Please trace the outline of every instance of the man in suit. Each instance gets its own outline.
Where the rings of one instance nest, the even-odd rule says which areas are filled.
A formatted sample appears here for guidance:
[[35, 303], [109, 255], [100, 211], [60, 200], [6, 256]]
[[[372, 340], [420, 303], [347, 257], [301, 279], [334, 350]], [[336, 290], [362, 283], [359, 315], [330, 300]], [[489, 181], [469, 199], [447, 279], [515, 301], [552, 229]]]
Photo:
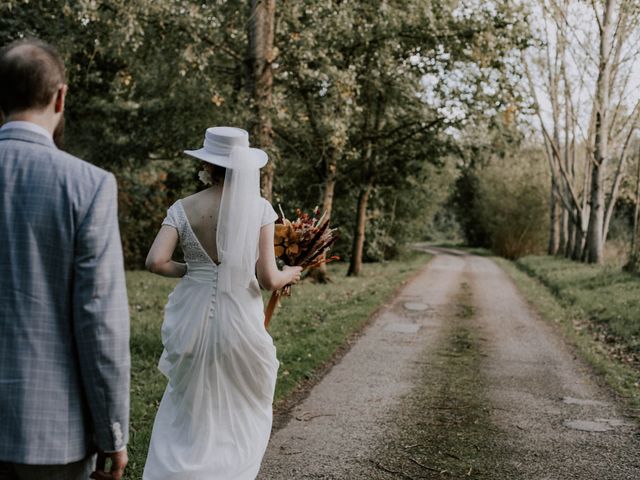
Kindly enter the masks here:
[[130, 360], [129, 351], [129, 318], [117, 213], [117, 186], [113, 175], [58, 149], [53, 141], [60, 138], [67, 87], [63, 62], [53, 47], [37, 40], [22, 40], [0, 50], [0, 107], [5, 123], [0, 129], [0, 480], [52, 480], [121, 479], [127, 462]]

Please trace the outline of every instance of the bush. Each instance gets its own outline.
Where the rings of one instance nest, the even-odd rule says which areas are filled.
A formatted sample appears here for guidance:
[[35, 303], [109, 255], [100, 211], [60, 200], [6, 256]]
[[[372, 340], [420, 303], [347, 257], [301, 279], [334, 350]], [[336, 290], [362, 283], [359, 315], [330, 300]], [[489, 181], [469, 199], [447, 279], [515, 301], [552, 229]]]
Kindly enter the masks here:
[[510, 259], [515, 259], [526, 255], [543, 251], [547, 238], [547, 218], [548, 206], [546, 186], [542, 175], [519, 166], [507, 171], [501, 166], [492, 166], [483, 170], [479, 176], [479, 188], [476, 206], [476, 217], [489, 236], [492, 248], [497, 254]]
[[461, 227], [468, 243], [472, 245], [491, 248], [498, 255], [511, 259], [544, 251], [548, 236], [548, 175], [541, 157], [534, 150], [514, 149], [515, 154], [490, 157], [485, 163], [478, 163], [463, 170], [456, 184], [454, 202]]
[[146, 165], [136, 168], [126, 168], [116, 173], [119, 185], [119, 208], [120, 228], [126, 267], [130, 269], [142, 268], [148, 251], [165, 217], [167, 208], [176, 200], [181, 197], [195, 192], [198, 185], [195, 175], [196, 169], [200, 166], [195, 162], [186, 162], [181, 165], [170, 161], [149, 161]]

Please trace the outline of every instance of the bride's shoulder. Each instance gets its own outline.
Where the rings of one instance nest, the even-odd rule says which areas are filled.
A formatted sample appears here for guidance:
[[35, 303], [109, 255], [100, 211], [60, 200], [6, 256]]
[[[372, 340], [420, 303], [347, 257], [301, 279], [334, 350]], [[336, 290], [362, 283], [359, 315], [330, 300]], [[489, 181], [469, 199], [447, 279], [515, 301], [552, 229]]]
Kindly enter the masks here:
[[211, 192], [207, 189], [182, 198], [176, 201], [176, 203], [181, 203], [184, 208], [187, 209], [191, 208], [199, 204], [203, 201], [205, 201], [211, 196]]
[[180, 199], [175, 203], [180, 202], [184, 204], [190, 204], [194, 202], [198, 199], [202, 197], [202, 196], [205, 191], [201, 191], [184, 197]]
[[262, 205], [267, 206], [267, 205], [270, 206], [272, 205], [270, 201], [267, 199], [263, 197], [260, 197], [260, 199], [262, 203]]
[[261, 196], [262, 212], [262, 219], [261, 223], [263, 226], [269, 223], [275, 222], [278, 218], [278, 216], [270, 201]]

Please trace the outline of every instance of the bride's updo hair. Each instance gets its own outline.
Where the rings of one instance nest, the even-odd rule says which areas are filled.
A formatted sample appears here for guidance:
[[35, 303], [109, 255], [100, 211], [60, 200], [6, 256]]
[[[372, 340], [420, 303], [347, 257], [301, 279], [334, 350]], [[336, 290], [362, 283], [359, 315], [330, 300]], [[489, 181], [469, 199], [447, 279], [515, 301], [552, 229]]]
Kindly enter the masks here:
[[213, 185], [222, 184], [224, 181], [226, 170], [226, 168], [206, 162], [202, 162], [203, 169], [208, 175]]

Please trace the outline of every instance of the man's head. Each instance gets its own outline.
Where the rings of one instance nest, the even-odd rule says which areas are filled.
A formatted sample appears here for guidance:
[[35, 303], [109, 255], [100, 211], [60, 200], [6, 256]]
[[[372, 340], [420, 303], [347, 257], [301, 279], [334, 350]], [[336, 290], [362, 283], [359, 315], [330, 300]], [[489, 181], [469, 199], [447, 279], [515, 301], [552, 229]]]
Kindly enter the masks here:
[[64, 104], [67, 87], [65, 81], [65, 71], [63, 62], [59, 54], [53, 46], [36, 39], [28, 39], [13, 42], [0, 50], [0, 111], [5, 119], [17, 119], [32, 120], [37, 117], [39, 121], [56, 133], [60, 133], [63, 123]]

